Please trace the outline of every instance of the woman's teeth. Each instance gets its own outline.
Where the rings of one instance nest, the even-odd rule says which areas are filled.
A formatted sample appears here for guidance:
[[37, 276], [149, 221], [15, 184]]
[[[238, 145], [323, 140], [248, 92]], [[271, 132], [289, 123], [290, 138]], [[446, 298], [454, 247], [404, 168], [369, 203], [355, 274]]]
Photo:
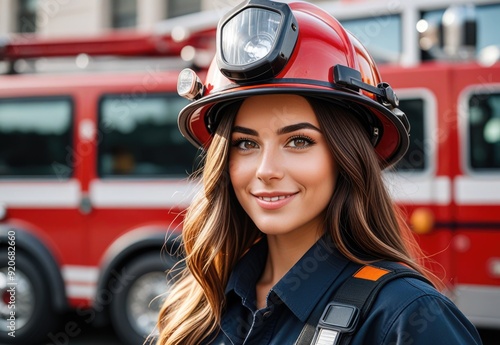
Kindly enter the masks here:
[[264, 201], [270, 202], [274, 202], [280, 200], [282, 200], [290, 196], [277, 196], [273, 197], [260, 197], [258, 198]]

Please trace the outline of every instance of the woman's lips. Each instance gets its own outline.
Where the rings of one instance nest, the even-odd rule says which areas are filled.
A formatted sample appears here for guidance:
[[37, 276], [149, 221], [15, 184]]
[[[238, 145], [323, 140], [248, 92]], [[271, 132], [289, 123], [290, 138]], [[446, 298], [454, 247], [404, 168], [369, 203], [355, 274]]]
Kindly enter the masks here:
[[275, 210], [280, 208], [288, 204], [295, 197], [296, 193], [292, 194], [285, 194], [263, 195], [253, 195], [256, 199], [258, 205], [264, 209], [269, 210]]

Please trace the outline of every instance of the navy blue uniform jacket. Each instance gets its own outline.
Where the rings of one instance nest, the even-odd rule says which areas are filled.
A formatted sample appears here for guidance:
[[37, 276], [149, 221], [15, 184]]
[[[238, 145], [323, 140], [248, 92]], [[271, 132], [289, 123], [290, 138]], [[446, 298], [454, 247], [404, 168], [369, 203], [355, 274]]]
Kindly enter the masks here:
[[[353, 274], [352, 265], [348, 265], [348, 260], [339, 253], [331, 243], [322, 237], [270, 291], [267, 297], [267, 308], [256, 310], [256, 299], [255, 286], [263, 270], [267, 255], [267, 240], [260, 241], [242, 258], [233, 271], [226, 289], [227, 305], [223, 314], [219, 332], [209, 337], [204, 344], [223, 345], [281, 345], [294, 344], [310, 314], [317, 305], [324, 309], [330, 296], [346, 278]], [[475, 328], [450, 300], [426, 283], [414, 278], [400, 278], [389, 283], [383, 288], [374, 304], [368, 317], [361, 325], [352, 339], [351, 345], [414, 345], [481, 344], [480, 336]]]

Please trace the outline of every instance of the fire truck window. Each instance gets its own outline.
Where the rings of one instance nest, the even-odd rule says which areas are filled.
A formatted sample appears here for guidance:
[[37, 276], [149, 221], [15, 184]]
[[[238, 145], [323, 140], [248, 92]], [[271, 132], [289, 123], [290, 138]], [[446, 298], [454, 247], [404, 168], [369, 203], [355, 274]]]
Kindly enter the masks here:
[[425, 170], [428, 165], [428, 153], [425, 149], [425, 134], [424, 101], [421, 99], [400, 99], [400, 107], [406, 114], [410, 122], [411, 128], [410, 143], [409, 148], [402, 160], [396, 165], [395, 169], [396, 171], [417, 172]]
[[72, 157], [72, 104], [69, 98], [21, 98], [17, 99], [0, 99], [0, 177], [38, 177], [68, 178], [72, 173], [73, 168]]
[[376, 61], [380, 63], [389, 62], [399, 62], [402, 51], [401, 24], [401, 19], [399, 15], [386, 15], [384, 16], [374, 16], [360, 19], [344, 20], [341, 21], [342, 25], [360, 40]]
[[137, 23], [137, 0], [112, 0], [112, 28], [122, 28], [135, 27]]
[[201, 0], [168, 0], [167, 3], [167, 18], [171, 18], [192, 13], [201, 11]]
[[472, 170], [485, 172], [500, 169], [500, 94], [476, 94], [469, 99], [469, 117], [468, 121], [469, 125], [469, 154], [470, 166]]
[[37, 27], [36, 24], [37, 9], [39, 0], [18, 0], [17, 15], [17, 31], [21, 33], [31, 33], [36, 32]]
[[188, 102], [176, 95], [152, 94], [145, 96], [123, 95], [107, 95], [101, 100], [100, 107], [99, 130], [100, 140], [98, 146], [98, 170], [99, 176], [116, 178], [123, 177], [136, 177], [140, 178], [186, 176], [194, 170], [197, 151], [180, 133], [177, 126], [177, 115], [180, 109]]

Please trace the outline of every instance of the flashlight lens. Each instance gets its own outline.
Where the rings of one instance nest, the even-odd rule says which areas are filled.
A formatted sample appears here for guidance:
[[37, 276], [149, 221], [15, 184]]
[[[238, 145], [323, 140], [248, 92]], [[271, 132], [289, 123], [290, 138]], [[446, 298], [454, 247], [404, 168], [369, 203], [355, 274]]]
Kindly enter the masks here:
[[275, 42], [281, 22], [281, 16], [279, 13], [259, 8], [248, 8], [237, 15], [225, 24], [222, 30], [222, 54], [227, 63], [236, 66], [246, 65], [264, 58], [271, 52]]
[[267, 55], [271, 50], [273, 43], [274, 39], [270, 35], [264, 34], [266, 35], [259, 35], [250, 39], [244, 48], [245, 53], [248, 57], [251, 62], [259, 60]]
[[182, 70], [178, 77], [177, 90], [180, 95], [183, 96], [190, 93], [192, 91], [194, 82], [195, 82], [194, 73], [192, 70], [188, 69], [183, 69], [185, 70]]
[[178, 78], [177, 86], [177, 90], [179, 95], [190, 100], [196, 99], [200, 97], [203, 90], [202, 84], [199, 78], [193, 70], [186, 68], [181, 71]]

